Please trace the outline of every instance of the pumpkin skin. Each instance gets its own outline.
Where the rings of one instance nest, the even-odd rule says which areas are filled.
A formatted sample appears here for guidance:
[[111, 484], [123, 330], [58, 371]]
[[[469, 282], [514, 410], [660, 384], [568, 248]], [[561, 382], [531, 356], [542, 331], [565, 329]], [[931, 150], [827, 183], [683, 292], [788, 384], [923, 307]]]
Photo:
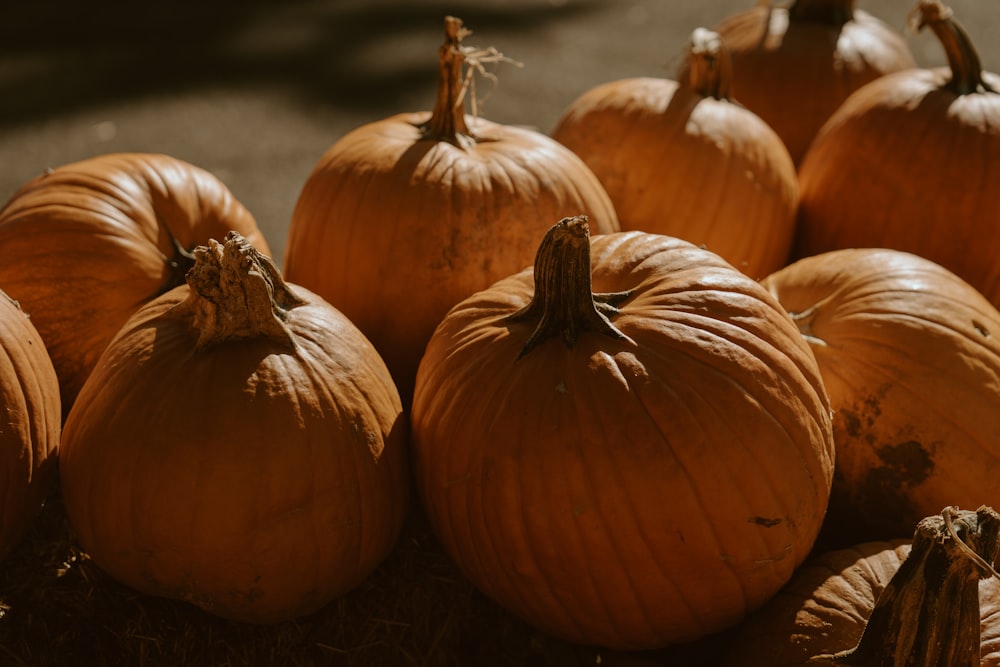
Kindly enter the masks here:
[[939, 3], [922, 2], [917, 7], [926, 14], [924, 22], [939, 33], [951, 66], [896, 73], [867, 85], [845, 102], [816, 139], [800, 168], [801, 201], [795, 258], [843, 248], [883, 247], [911, 252], [941, 264], [973, 285], [995, 305], [1000, 305], [1000, 264], [995, 260], [1000, 246], [1000, 229], [993, 223], [1000, 197], [989, 176], [1000, 162], [1000, 83], [1000, 77], [982, 70], [972, 45], [955, 20], [929, 14], [947, 12]]
[[[198, 262], [189, 273], [187, 283], [150, 302], [131, 317], [101, 357], [66, 419], [61, 454], [61, 484], [67, 514], [80, 542], [95, 563], [117, 580], [147, 594], [185, 600], [221, 617], [256, 623], [273, 623], [308, 614], [360, 583], [392, 548], [402, 524], [409, 494], [405, 423], [398, 393], [374, 348], [345, 317], [307, 289], [283, 283], [274, 265], [235, 234], [223, 246], [215, 241], [197, 250]], [[229, 304], [251, 304], [250, 319]]]
[[[797, 667], [801, 665], [867, 664], [905, 664], [872, 662], [826, 661], [818, 658], [854, 648], [859, 643], [879, 599], [912, 551], [912, 539], [867, 542], [821, 554], [811, 559], [797, 571], [787, 586], [739, 628], [721, 667]], [[966, 585], [978, 590], [978, 612], [980, 643], [978, 660], [973, 658], [973, 664], [988, 667], [1000, 666], [1000, 656], [996, 649], [1000, 628], [1000, 580], [988, 575], [977, 583], [974, 576]], [[945, 638], [957, 634], [954, 621], [942, 613], [937, 617], [944, 622]], [[950, 603], [956, 604], [958, 591], [952, 590], [948, 596]], [[957, 617], [959, 623], [969, 622], [966, 617]], [[925, 606], [925, 614], [936, 613]], [[914, 618], [894, 620], [905, 623]]]
[[0, 562], [21, 541], [30, 524], [38, 514], [54, 483], [55, 470], [61, 427], [61, 411], [56, 374], [42, 340], [28, 317], [13, 300], [0, 290], [0, 412], [3, 416], [0, 426]]
[[67, 412], [104, 347], [133, 312], [148, 301], [183, 282], [184, 272], [191, 262], [174, 245], [189, 250], [211, 238], [222, 239], [230, 229], [240, 232], [265, 253], [269, 250], [252, 216], [214, 175], [188, 163], [163, 154], [119, 153], [100, 155], [53, 169], [23, 185], [0, 211], [0, 285], [28, 313], [45, 342], [59, 378], [63, 411]]
[[846, 540], [905, 537], [918, 520], [953, 502], [965, 507], [1000, 503], [994, 472], [1000, 461], [1000, 340], [1000, 314], [984, 297], [955, 274], [924, 258], [891, 249], [846, 249], [804, 258], [761, 281], [792, 315], [814, 351], [834, 412], [833, 427], [837, 458], [827, 529], [839, 538], [830, 546], [844, 546]]
[[727, 50], [716, 33], [697, 28], [688, 43], [686, 73], [677, 81], [646, 76], [603, 83], [582, 94], [565, 110], [551, 136], [578, 154], [599, 178], [615, 205], [622, 229], [672, 235], [709, 248], [752, 277], [760, 278], [785, 265], [791, 248], [798, 203], [797, 171], [781, 139], [763, 120], [728, 95], [732, 81]]
[[416, 369], [430, 334], [449, 308], [465, 297], [531, 264], [535, 248], [552, 221], [572, 212], [591, 215], [596, 230], [607, 232], [619, 229], [614, 206], [595, 175], [575, 154], [542, 133], [465, 114], [460, 96], [465, 53], [460, 42], [466, 31], [459, 20], [448, 16], [441, 58], [439, 97], [434, 111], [402, 113], [358, 127], [333, 143], [308, 178], [293, 210], [283, 268], [288, 279], [317, 293], [347, 315], [375, 344], [396, 380], [405, 404], [409, 406]]
[[767, 2], [729, 16], [714, 27], [729, 48], [733, 64], [732, 96], [762, 118], [784, 141], [794, 162], [798, 165], [814, 137], [824, 123], [855, 90], [881, 76], [915, 67], [915, 62], [903, 35], [869, 13], [856, 8], [854, 0], [796, 0], [786, 7]]
[[[574, 328], [543, 341], [533, 332], [537, 318], [511, 319], [533, 305], [534, 276], [590, 278], [589, 263], [582, 259], [571, 267], [542, 262], [466, 299], [450, 311], [430, 340], [418, 372], [412, 415], [413, 470], [422, 503], [447, 553], [480, 591], [544, 632], [578, 643], [632, 651], [690, 641], [732, 625], [775, 593], [809, 551], [824, 515], [834, 462], [829, 407], [811, 352], [779, 305], [755, 282], [712, 253], [676, 238], [639, 232], [623, 232], [574, 241], [592, 252], [594, 292], [630, 295], [605, 324], [626, 338], [582, 330], [571, 348], [557, 339]], [[542, 316], [545, 322], [560, 319], [558, 307]]]

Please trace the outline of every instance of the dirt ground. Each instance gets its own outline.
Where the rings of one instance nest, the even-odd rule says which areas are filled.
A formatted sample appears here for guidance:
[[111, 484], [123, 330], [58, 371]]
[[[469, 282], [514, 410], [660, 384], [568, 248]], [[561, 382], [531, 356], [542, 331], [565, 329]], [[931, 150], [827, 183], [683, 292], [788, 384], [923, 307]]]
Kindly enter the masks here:
[[[499, 83], [480, 110], [490, 120], [550, 131], [564, 108], [591, 85], [633, 76], [674, 76], [686, 38], [696, 26], [710, 26], [734, 12], [748, 8], [755, 0], [671, 2], [648, 0], [456, 0], [449, 2], [370, 0], [193, 0], [138, 6], [123, 0], [98, 0], [82, 3], [60, 0], [0, 3], [0, 203], [7, 201], [19, 185], [46, 169], [99, 153], [123, 151], [164, 152], [215, 172], [256, 216], [279, 262], [283, 254], [288, 220], [302, 184], [323, 152], [350, 128], [400, 112], [430, 109], [434, 99], [437, 48], [443, 37], [443, 16], [458, 15], [473, 32], [468, 45], [495, 47], [524, 67], [499, 66]], [[982, 0], [955, 0], [951, 4], [980, 49], [984, 68], [1000, 71], [1000, 39], [995, 18], [1000, 8]], [[903, 31], [913, 0], [861, 1], [857, 5]], [[942, 64], [942, 51], [930, 34], [905, 33], [921, 65]]]

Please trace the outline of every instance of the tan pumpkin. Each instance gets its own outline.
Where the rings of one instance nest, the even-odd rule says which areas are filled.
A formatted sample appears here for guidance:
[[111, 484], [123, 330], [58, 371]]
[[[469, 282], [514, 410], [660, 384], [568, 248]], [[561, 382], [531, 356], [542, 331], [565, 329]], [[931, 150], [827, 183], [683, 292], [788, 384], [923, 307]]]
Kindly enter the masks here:
[[318, 296], [283, 281], [275, 265], [234, 232], [221, 244], [214, 241], [195, 250], [196, 262], [183, 285], [146, 304], [130, 318], [99, 359], [66, 420], [61, 451], [61, 485], [68, 518], [91, 559], [114, 578], [144, 593], [188, 601], [222, 617], [258, 623], [278, 622], [310, 613], [359, 584], [391, 550], [401, 528], [409, 495], [406, 430], [399, 396], [379, 355], [352, 323]]
[[100, 155], [55, 168], [23, 185], [0, 211], [0, 287], [21, 304], [45, 342], [59, 378], [63, 410], [67, 412], [105, 345], [134, 311], [149, 300], [184, 282], [184, 273], [191, 264], [190, 250], [211, 238], [223, 238], [230, 229], [242, 233], [264, 253], [268, 248], [252, 216], [213, 174], [181, 160], [162, 154], [117, 153]]
[[762, 119], [730, 97], [732, 77], [728, 52], [718, 34], [700, 28], [691, 33], [683, 75], [678, 81], [648, 77], [617, 80], [593, 87], [570, 104], [551, 135], [579, 155], [601, 181], [615, 205], [622, 230], [634, 230], [671, 235], [707, 247], [755, 279], [762, 277], [786, 264], [792, 242], [798, 202], [797, 170], [780, 138]]
[[826, 527], [834, 546], [845, 546], [861, 540], [906, 537], [918, 520], [952, 503], [967, 507], [1000, 504], [995, 472], [1000, 459], [1000, 312], [971, 286], [941, 266], [909, 253], [886, 249], [844, 249], [802, 259], [766, 278], [762, 283], [792, 315], [815, 354], [834, 411], [833, 428], [838, 457]]
[[997, 554], [1000, 517], [988, 506], [975, 512], [947, 508], [939, 515], [925, 518], [918, 524], [912, 539], [864, 543], [820, 555], [803, 566], [784, 589], [740, 627], [722, 667], [796, 667], [806, 665], [907, 665], [915, 667], [998, 667], [1000, 658], [996, 650], [1000, 629], [1000, 582], [990, 568]]
[[848, 96], [860, 87], [886, 74], [913, 68], [917, 65], [901, 33], [867, 11], [856, 9], [854, 0], [794, 0], [786, 5], [765, 1], [727, 17], [714, 27], [730, 49], [733, 65], [732, 96], [762, 118], [784, 141], [794, 162], [799, 164], [816, 133]]
[[530, 264], [536, 247], [553, 220], [569, 213], [590, 214], [596, 231], [609, 232], [619, 229], [614, 207], [596, 177], [578, 157], [546, 135], [523, 127], [501, 125], [464, 112], [470, 93], [463, 82], [472, 51], [461, 42], [468, 32], [458, 18], [447, 17], [440, 59], [438, 99], [432, 112], [401, 113], [357, 128], [331, 145], [308, 178], [293, 211], [284, 263], [287, 278], [318, 293], [343, 312], [370, 338], [387, 362], [408, 407], [417, 365], [433, 329], [455, 302]]
[[40, 336], [28, 317], [11, 298], [0, 290], [0, 562], [19, 544], [54, 485], [56, 461], [61, 427], [61, 412], [56, 374]]
[[585, 217], [570, 217], [553, 226], [540, 245], [535, 266], [480, 291], [452, 309], [434, 333], [419, 369], [412, 412], [412, 446], [415, 478], [425, 510], [447, 553], [482, 592], [544, 632], [579, 643], [634, 650], [690, 641], [733, 625], [776, 593], [809, 552], [825, 512], [834, 459], [829, 406], [812, 353], [786, 313], [760, 285], [712, 253], [676, 238], [633, 231], [589, 237]]
[[1000, 160], [1000, 76], [983, 71], [973, 45], [947, 6], [932, 0], [919, 2], [914, 15], [918, 25], [930, 27], [942, 43], [950, 66], [892, 74], [866, 86], [845, 102], [817, 138], [800, 167], [801, 203], [795, 257], [802, 257], [840, 248], [886, 247], [911, 252], [937, 262], [972, 284], [996, 305], [1000, 305], [1000, 229], [994, 221], [1000, 195], [991, 178]]

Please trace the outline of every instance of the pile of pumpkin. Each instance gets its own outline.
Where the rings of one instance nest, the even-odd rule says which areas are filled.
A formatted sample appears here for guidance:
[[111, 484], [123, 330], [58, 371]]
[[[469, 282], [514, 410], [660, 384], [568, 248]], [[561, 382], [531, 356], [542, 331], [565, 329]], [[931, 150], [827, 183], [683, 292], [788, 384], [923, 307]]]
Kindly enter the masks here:
[[731, 665], [789, 665], [847, 650], [872, 664], [980, 664], [1000, 664], [1000, 585], [991, 566], [998, 548], [1000, 435], [1000, 229], [988, 169], [1000, 160], [1000, 79], [983, 71], [972, 44], [946, 5], [920, 0], [912, 16], [939, 36], [950, 67], [918, 69], [901, 36], [846, 0], [798, 0], [786, 8], [762, 5], [694, 33], [677, 80], [645, 78], [608, 82], [581, 95], [550, 134], [493, 123], [466, 110], [467, 72], [481, 65], [460, 19], [446, 18], [438, 100], [431, 112], [405, 113], [357, 128], [332, 145], [304, 185], [291, 221], [282, 271], [251, 216], [215, 176], [164, 154], [111, 154], [61, 166], [22, 186], [0, 213], [0, 397], [1, 558], [21, 539], [56, 479], [73, 529], [92, 561], [117, 580], [146, 594], [185, 600], [226, 619], [269, 624], [315, 612], [362, 582], [395, 547], [413, 489], [446, 553], [481, 592], [540, 631], [573, 642], [633, 651], [689, 642], [738, 626]]

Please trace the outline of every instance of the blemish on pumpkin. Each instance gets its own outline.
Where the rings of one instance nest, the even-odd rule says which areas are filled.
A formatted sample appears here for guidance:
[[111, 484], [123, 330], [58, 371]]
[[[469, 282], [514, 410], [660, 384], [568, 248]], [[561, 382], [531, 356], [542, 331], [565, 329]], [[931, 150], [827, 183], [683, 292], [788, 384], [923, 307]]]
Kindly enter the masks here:
[[755, 517], [751, 517], [748, 521], [757, 525], [768, 528], [776, 526], [782, 523], [783, 520], [780, 518], [773, 518], [769, 519], [764, 517], [757, 516]]
[[976, 330], [979, 334], [986, 338], [990, 337], [990, 333], [986, 327], [981, 323], [973, 319], [972, 325]]
[[569, 394], [568, 389], [563, 381], [560, 381], [555, 387], [556, 391], [565, 394]]
[[934, 470], [934, 463], [931, 453], [919, 442], [914, 439], [896, 444], [883, 445], [874, 449], [881, 463], [868, 473], [861, 488], [864, 506], [881, 508], [880, 512], [886, 516], [907, 516], [909, 491], [927, 479]]

